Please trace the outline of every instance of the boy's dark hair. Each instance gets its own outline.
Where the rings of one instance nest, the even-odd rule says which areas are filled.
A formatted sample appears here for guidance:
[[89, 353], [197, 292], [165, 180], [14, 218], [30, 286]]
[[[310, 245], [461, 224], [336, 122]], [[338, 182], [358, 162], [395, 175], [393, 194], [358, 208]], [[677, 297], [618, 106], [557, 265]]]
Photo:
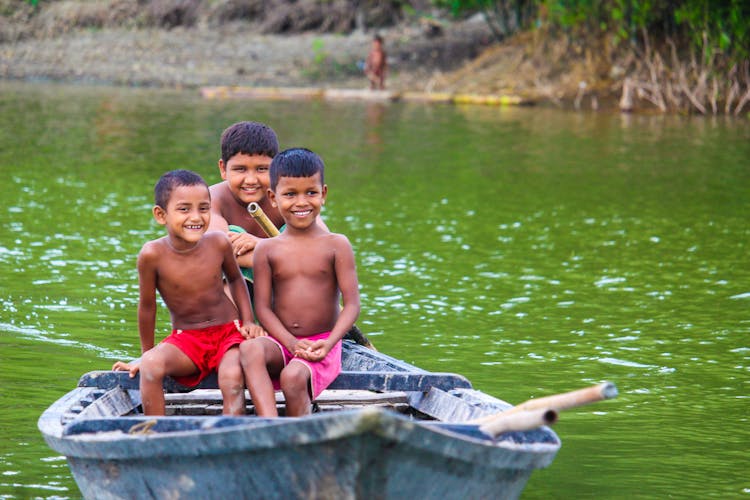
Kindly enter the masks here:
[[204, 185], [208, 190], [207, 184], [201, 176], [194, 172], [182, 169], [166, 172], [157, 182], [154, 189], [155, 204], [166, 210], [169, 199], [173, 191], [180, 186]]
[[271, 163], [270, 170], [270, 188], [275, 191], [277, 185], [280, 177], [312, 177], [318, 172], [320, 175], [321, 184], [324, 184], [324, 164], [321, 158], [316, 154], [308, 149], [302, 148], [292, 148], [281, 152], [274, 157]]
[[266, 125], [258, 122], [244, 121], [236, 123], [225, 129], [221, 136], [221, 158], [225, 164], [236, 154], [259, 155], [263, 155], [272, 158], [278, 153], [279, 147], [277, 136], [273, 129]]

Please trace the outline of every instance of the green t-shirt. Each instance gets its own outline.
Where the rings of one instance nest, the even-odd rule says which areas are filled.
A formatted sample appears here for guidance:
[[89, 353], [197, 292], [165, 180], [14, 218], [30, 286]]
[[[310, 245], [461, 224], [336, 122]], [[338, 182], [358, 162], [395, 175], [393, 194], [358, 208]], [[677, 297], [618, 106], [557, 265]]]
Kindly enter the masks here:
[[[241, 272], [246, 280], [252, 282], [253, 280], [253, 268], [240, 267]], [[229, 225], [229, 231], [239, 233], [246, 233], [247, 231], [243, 228], [239, 226], [233, 225]], [[280, 228], [280, 232], [283, 232], [285, 228], [285, 224]]]

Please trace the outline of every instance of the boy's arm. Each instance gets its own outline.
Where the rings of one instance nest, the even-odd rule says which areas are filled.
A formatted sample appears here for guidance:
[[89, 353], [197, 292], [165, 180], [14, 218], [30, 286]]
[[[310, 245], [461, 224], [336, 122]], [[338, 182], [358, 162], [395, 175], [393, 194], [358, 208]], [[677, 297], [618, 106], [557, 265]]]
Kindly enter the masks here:
[[272, 284], [271, 279], [272, 273], [267, 250], [270, 240], [262, 240], [256, 248], [255, 252], [254, 269], [254, 288], [255, 310], [259, 321], [268, 333], [285, 346], [290, 352], [294, 352], [298, 341], [296, 337], [287, 330], [272, 308]]
[[329, 351], [337, 341], [342, 339], [355, 323], [361, 308], [359, 290], [355, 259], [352, 247], [348, 239], [341, 234], [336, 241], [336, 254], [334, 263], [337, 282], [342, 296], [343, 306], [329, 339]]
[[220, 247], [224, 253], [224, 257], [222, 267], [229, 289], [239, 314], [239, 318], [243, 325], [250, 325], [254, 323], [254, 318], [250, 299], [245, 280], [241, 273], [231, 244], [227, 238], [222, 238]]
[[216, 231], [221, 232], [229, 237], [236, 260], [239, 266], [246, 268], [253, 268], [253, 250], [257, 242], [258, 238], [248, 233], [237, 233], [229, 231], [229, 223], [220, 211], [218, 207], [219, 203], [213, 203], [211, 210], [208, 231]]
[[137, 266], [139, 278], [138, 326], [141, 345], [141, 352], [144, 353], [154, 347], [154, 338], [156, 314], [156, 270], [157, 254], [150, 249], [151, 244], [147, 244], [138, 255]]
[[317, 361], [323, 359], [339, 340], [340, 341], [351, 328], [359, 315], [361, 309], [355, 259], [351, 245], [347, 238], [342, 235], [337, 235], [335, 242], [335, 252], [334, 265], [336, 278], [343, 301], [343, 306], [329, 337], [323, 341], [317, 341], [312, 343], [305, 352], [297, 352], [300, 356], [312, 361]]
[[[139, 300], [137, 313], [139, 334], [142, 354], [154, 347], [156, 308], [156, 255], [149, 252], [149, 244], [146, 244], [138, 255], [137, 266], [139, 277]], [[112, 371], [128, 371], [131, 378], [135, 377], [140, 367], [140, 359], [130, 363], [118, 361], [113, 364]]]
[[238, 265], [244, 268], [252, 268], [254, 259], [254, 249], [260, 239], [253, 235], [245, 232], [246, 233], [230, 232], [227, 233], [232, 245], [233, 253], [235, 254]]

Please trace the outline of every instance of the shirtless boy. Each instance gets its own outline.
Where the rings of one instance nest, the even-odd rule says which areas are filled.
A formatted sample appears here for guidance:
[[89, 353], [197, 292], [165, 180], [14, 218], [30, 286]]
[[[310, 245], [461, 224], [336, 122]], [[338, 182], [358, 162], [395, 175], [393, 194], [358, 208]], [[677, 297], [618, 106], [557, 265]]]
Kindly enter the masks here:
[[371, 49], [365, 62], [364, 72], [370, 82], [370, 88], [373, 89], [383, 90], [385, 87], [385, 80], [387, 69], [387, 56], [383, 46], [383, 38], [379, 35], [375, 35], [373, 39]]
[[269, 201], [278, 209], [286, 224], [286, 230], [277, 237], [261, 240], [255, 248], [255, 308], [259, 320], [270, 336], [251, 339], [240, 345], [241, 360], [246, 382], [258, 416], [278, 416], [273, 389], [281, 388], [285, 396], [287, 416], [301, 416], [311, 412], [311, 403], [335, 378], [341, 371], [341, 340], [354, 323], [360, 311], [360, 302], [354, 256], [350, 242], [345, 236], [332, 233], [315, 222], [326, 199], [327, 187], [324, 183], [324, 164], [317, 155], [307, 149], [290, 149], [278, 154], [271, 163]]
[[[166, 227], [167, 236], [146, 243], [139, 253], [137, 262], [140, 295], [138, 307], [138, 324], [142, 353], [141, 360], [131, 363], [116, 362], [112, 370], [129, 370], [132, 378], [140, 370], [140, 387], [143, 407], [145, 415], [163, 415], [165, 411], [163, 378], [170, 375], [181, 384], [191, 387], [196, 385], [212, 371], [217, 369], [225, 414], [244, 414], [244, 389], [238, 346], [244, 339], [266, 334], [254, 321], [248, 292], [227, 237], [219, 232], [208, 233], [211, 201], [207, 184], [198, 174], [185, 170], [176, 170], [164, 174], [156, 184], [153, 215], [157, 222]], [[154, 347], [157, 290], [170, 311], [173, 333]], [[222, 274], [226, 277], [234, 302], [223, 291]]]
[[[212, 202], [209, 230], [217, 230], [226, 233], [231, 242], [234, 253], [241, 268], [252, 269], [253, 263], [253, 251], [259, 238], [267, 237], [260, 226], [247, 211], [248, 205], [253, 202], [258, 203], [272, 222], [278, 227], [283, 224], [283, 220], [277, 210], [272, 208], [266, 194], [269, 187], [269, 167], [279, 148], [277, 136], [273, 130], [263, 123], [244, 121], [229, 126], [221, 135], [221, 157], [218, 162], [219, 170], [223, 181], [210, 187]], [[230, 231], [229, 225], [236, 226]], [[245, 232], [239, 232], [237, 228], [241, 228]]]

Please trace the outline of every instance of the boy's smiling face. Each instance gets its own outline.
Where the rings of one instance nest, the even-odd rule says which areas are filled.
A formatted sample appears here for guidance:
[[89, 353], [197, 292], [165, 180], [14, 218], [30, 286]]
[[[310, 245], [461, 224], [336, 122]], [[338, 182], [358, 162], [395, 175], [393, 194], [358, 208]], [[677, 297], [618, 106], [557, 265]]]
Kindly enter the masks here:
[[321, 210], [327, 194], [327, 186], [321, 183], [320, 173], [316, 174], [310, 177], [291, 177], [283, 176], [279, 178], [275, 192], [268, 191], [273, 205], [278, 207], [279, 211], [288, 227], [303, 229], [314, 223]]
[[175, 249], [182, 250], [194, 246], [207, 230], [210, 219], [210, 195], [207, 187], [203, 185], [191, 185], [189, 186], [178, 186], [172, 191], [166, 209], [156, 205], [153, 210], [154, 217], [159, 224], [165, 225], [170, 238], [175, 245]]
[[241, 152], [232, 157], [224, 164], [223, 160], [218, 160], [222, 179], [226, 180], [233, 196], [240, 204], [247, 205], [253, 202], [259, 203], [265, 196], [270, 184], [269, 169], [272, 158], [265, 155], [248, 155]]

